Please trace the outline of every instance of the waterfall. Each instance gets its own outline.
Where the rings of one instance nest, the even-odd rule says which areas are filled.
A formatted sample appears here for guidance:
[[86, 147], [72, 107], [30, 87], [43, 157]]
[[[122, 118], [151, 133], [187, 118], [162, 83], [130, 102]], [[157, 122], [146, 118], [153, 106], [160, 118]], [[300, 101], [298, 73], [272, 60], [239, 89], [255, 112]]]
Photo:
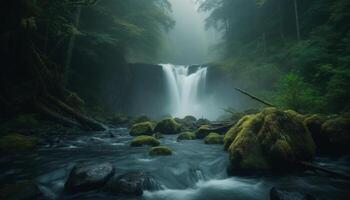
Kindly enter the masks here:
[[203, 109], [200, 96], [205, 89], [206, 80], [207, 72], [207, 67], [198, 67], [192, 70], [190, 66], [184, 66], [168, 64], [161, 64], [165, 77], [168, 89], [169, 101], [169, 111], [172, 116], [181, 117], [188, 115], [192, 115], [196, 117], [203, 117]]

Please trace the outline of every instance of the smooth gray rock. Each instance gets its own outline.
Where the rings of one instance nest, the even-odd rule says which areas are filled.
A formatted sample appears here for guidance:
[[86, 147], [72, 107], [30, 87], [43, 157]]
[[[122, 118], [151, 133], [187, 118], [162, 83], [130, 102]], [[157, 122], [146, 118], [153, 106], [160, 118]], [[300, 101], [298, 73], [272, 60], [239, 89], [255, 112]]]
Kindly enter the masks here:
[[71, 192], [79, 192], [93, 190], [101, 187], [104, 186], [107, 181], [113, 176], [115, 172], [115, 168], [112, 164], [107, 162], [108, 163], [81, 163], [74, 166], [70, 173], [65, 185], [66, 190], [70, 191]]

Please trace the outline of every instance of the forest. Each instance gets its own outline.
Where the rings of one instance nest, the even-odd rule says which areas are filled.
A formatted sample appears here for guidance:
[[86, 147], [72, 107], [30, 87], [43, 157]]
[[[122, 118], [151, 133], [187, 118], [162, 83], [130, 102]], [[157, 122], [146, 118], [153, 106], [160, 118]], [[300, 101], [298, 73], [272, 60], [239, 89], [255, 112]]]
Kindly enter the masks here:
[[1, 60], [0, 89], [0, 199], [9, 200], [49, 199], [80, 199], [225, 200], [233, 199], [252, 200], [347, 199], [350, 194], [348, 189], [350, 176], [350, 0], [49, 0], [4, 0], [0, 7], [0, 56]]

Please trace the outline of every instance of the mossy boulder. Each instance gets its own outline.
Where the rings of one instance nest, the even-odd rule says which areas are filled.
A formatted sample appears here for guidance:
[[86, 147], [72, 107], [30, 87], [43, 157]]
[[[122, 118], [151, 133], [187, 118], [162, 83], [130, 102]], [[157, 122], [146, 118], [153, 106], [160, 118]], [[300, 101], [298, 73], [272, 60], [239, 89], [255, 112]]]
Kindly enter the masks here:
[[212, 131], [208, 129], [210, 129], [210, 125], [204, 125], [200, 126], [196, 131], [195, 134], [197, 139], [202, 139], [206, 137], [211, 131], [212, 133]]
[[316, 147], [310, 133], [304, 124], [299, 115], [293, 112], [286, 112], [273, 108], [267, 108], [258, 114], [245, 116], [233, 127], [225, 134], [224, 142], [225, 146], [229, 153], [230, 157], [230, 166], [229, 168], [231, 173], [250, 172], [257, 170], [270, 170], [274, 169], [285, 170], [292, 170], [291, 165], [297, 162], [311, 159], [314, 155]]
[[169, 147], [165, 146], [155, 146], [157, 147], [152, 147], [150, 150], [149, 154], [152, 156], [165, 156], [172, 155], [172, 151]]
[[148, 135], [152, 135], [153, 133], [153, 126], [151, 122], [144, 122], [140, 123], [134, 124], [130, 130], [130, 135], [133, 136]]
[[176, 122], [173, 118], [168, 118], [163, 120], [159, 122], [158, 122], [154, 130], [156, 131], [154, 132], [160, 132], [162, 134], [177, 134], [181, 132], [181, 125]]
[[185, 132], [180, 133], [178, 137], [177, 138], [178, 141], [183, 140], [194, 140], [196, 139], [196, 135], [192, 132], [187, 131]]
[[345, 153], [350, 152], [350, 118], [336, 117], [338, 118], [328, 120], [324, 123], [323, 124], [321, 128], [321, 142], [320, 147], [323, 152], [334, 152]]
[[189, 116], [185, 116], [183, 119], [177, 118], [174, 119], [176, 122], [182, 126], [183, 131], [192, 131], [198, 128], [197, 124], [197, 120], [194, 116], [190, 116], [189, 114]]
[[223, 135], [219, 135], [218, 133], [211, 132], [213, 133], [209, 133], [209, 135], [204, 138], [204, 143], [207, 144], [223, 144], [224, 135], [223, 137]]
[[24, 151], [33, 149], [37, 146], [39, 142], [37, 138], [27, 136], [17, 133], [10, 133], [0, 138], [0, 152], [17, 151]]
[[136, 147], [145, 145], [154, 146], [159, 146], [160, 144], [160, 142], [158, 140], [151, 136], [138, 136], [136, 137], [132, 140], [130, 144], [131, 146], [135, 146]]

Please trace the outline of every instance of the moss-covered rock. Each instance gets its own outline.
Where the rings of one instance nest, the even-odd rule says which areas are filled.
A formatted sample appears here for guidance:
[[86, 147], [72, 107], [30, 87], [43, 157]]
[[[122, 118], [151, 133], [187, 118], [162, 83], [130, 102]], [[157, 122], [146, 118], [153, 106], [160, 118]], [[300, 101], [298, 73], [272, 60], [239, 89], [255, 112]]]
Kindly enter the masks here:
[[179, 124], [180, 124], [184, 132], [185, 131], [193, 131], [198, 128], [197, 121], [197, 119], [195, 117], [191, 116], [186, 116], [182, 119], [178, 118], [173, 119]]
[[250, 125], [255, 123], [251, 123], [251, 121], [254, 117], [254, 115], [247, 115], [242, 118], [232, 127], [228, 130], [224, 136], [224, 149], [227, 150], [233, 141], [236, 137], [239, 132], [243, 130], [241, 129], [251, 129]]
[[300, 115], [294, 112], [286, 112], [273, 108], [266, 108], [260, 113], [243, 117], [238, 123], [227, 132], [224, 139], [225, 145], [229, 152], [230, 158], [230, 170], [232, 173], [259, 170], [269, 170], [273, 169], [286, 170], [292, 170], [289, 166], [293, 163], [305, 160], [310, 160], [313, 156], [315, 152], [315, 145], [310, 133], [304, 124]]
[[196, 135], [192, 132], [187, 131], [185, 132], [180, 133], [178, 137], [177, 138], [178, 141], [183, 140], [194, 140], [196, 139]]
[[181, 132], [181, 128], [180, 124], [179, 124], [172, 118], [168, 118], [163, 120], [159, 122], [158, 122], [154, 130], [156, 131], [154, 132], [160, 132], [162, 134], [177, 134]]
[[151, 136], [147, 136], [143, 135], [144, 136], [138, 136], [133, 139], [130, 144], [132, 146], [141, 146], [145, 145], [154, 146], [159, 146], [160, 144], [160, 142], [158, 140]]
[[158, 146], [156, 147], [152, 147], [149, 153], [152, 156], [165, 156], [172, 155], [172, 151], [169, 147], [165, 146]]
[[153, 126], [151, 122], [141, 122], [143, 123], [134, 124], [130, 130], [130, 135], [133, 136], [148, 135], [152, 135], [153, 133]]
[[196, 130], [195, 134], [197, 139], [202, 139], [206, 137], [206, 136], [212, 131], [208, 129], [210, 129], [210, 125], [203, 125], [201, 126]]
[[15, 151], [22, 151], [34, 149], [37, 145], [38, 143], [38, 139], [33, 137], [25, 136], [21, 134], [15, 133], [10, 133], [0, 138], [0, 152]]
[[323, 124], [321, 128], [321, 142], [320, 147], [323, 152], [338, 152], [343, 153], [350, 152], [350, 118], [349, 118], [337, 117], [339, 118], [331, 119], [329, 120], [324, 123]]
[[218, 133], [211, 132], [213, 133], [211, 133], [207, 136], [204, 139], [204, 143], [207, 144], [223, 144], [224, 135], [223, 137], [223, 135], [219, 135]]

